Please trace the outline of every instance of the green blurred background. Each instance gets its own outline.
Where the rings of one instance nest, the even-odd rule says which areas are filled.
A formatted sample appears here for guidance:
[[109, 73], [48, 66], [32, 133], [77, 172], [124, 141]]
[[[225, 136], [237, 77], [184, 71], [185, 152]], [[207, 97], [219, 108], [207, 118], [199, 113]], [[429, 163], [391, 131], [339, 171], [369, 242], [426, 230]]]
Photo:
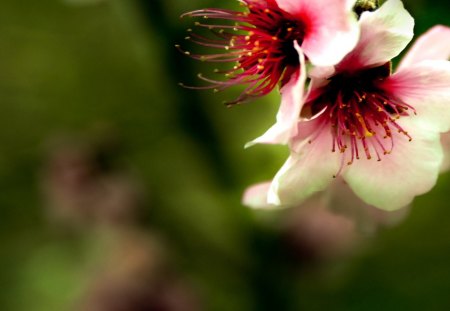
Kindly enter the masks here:
[[[0, 311], [114, 310], [110, 307], [77, 307], [99, 278], [114, 279], [111, 274], [138, 269], [121, 267], [130, 259], [120, 257], [149, 248], [143, 264], [161, 256], [164, 268], [158, 269], [156, 296], [168, 296], [184, 305], [177, 309], [169, 302], [161, 302], [159, 307], [128, 307], [127, 311], [156, 310], [216, 310], [221, 311], [286, 310], [446, 310], [450, 305], [450, 233], [449, 174], [442, 175], [437, 186], [429, 193], [416, 199], [409, 215], [400, 225], [363, 237], [364, 245], [351, 256], [307, 269], [304, 262], [295, 258], [284, 242], [281, 225], [285, 212], [254, 212], [240, 204], [242, 191], [250, 184], [270, 179], [283, 162], [288, 152], [284, 147], [260, 146], [244, 150], [242, 145], [263, 132], [273, 121], [277, 108], [277, 94], [229, 110], [221, 102], [236, 96], [240, 90], [231, 90], [221, 94], [183, 89], [177, 83], [195, 84], [197, 72], [211, 72], [212, 66], [186, 58], [173, 47], [180, 42], [190, 49], [183, 39], [193, 20], [178, 18], [183, 12], [206, 7], [237, 7], [235, 1], [193, 0], [42, 0], [38, 1], [2, 1], [0, 13], [0, 101], [2, 109], [0, 139]], [[405, 4], [416, 20], [416, 35], [436, 24], [449, 24], [450, 6], [448, 0], [427, 1], [405, 0]], [[61, 213], [59, 205], [77, 209], [105, 205], [105, 217], [89, 210], [82, 215]], [[110, 205], [102, 202], [117, 193], [124, 193], [118, 212], [114, 215], [115, 198]], [[127, 290], [115, 290], [118, 297]]]

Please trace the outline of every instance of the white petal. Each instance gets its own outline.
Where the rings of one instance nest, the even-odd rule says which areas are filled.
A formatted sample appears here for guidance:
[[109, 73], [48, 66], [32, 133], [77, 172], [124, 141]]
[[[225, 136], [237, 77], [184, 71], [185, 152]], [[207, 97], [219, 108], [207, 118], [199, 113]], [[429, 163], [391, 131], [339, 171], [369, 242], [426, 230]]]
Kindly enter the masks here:
[[340, 158], [340, 153], [332, 153], [332, 137], [329, 128], [325, 127], [323, 130], [317, 129], [321, 132], [315, 132], [316, 136], [311, 143], [305, 142], [299, 142], [297, 145], [301, 146], [298, 153], [292, 152], [287, 161], [274, 178], [268, 196], [268, 202], [272, 204], [281, 205], [297, 205], [316, 192], [323, 190], [334, 180], [333, 176], [338, 172], [341, 163]]
[[252, 141], [248, 142], [245, 146], [245, 148], [252, 146], [259, 143], [264, 144], [286, 144], [291, 136], [295, 134], [297, 120], [298, 120], [304, 101], [304, 91], [306, 78], [307, 74], [306, 73], [304, 56], [301, 49], [295, 41], [294, 45], [299, 55], [300, 64], [299, 73], [293, 76], [289, 82], [281, 89], [282, 99], [279, 110], [276, 117], [276, 123], [261, 136]]
[[247, 206], [257, 209], [261, 209], [275, 207], [267, 202], [267, 195], [271, 184], [270, 180], [269, 182], [265, 182], [253, 185], [247, 188], [243, 196], [242, 203]]
[[334, 66], [315, 66], [311, 68], [308, 73], [308, 76], [313, 79], [320, 79], [325, 80], [334, 75], [336, 70]]
[[410, 14], [405, 10], [401, 0], [388, 0], [377, 10], [373, 12], [364, 12], [361, 16], [360, 21], [361, 33], [359, 42], [353, 51], [347, 55], [344, 59], [338, 66], [340, 70], [357, 70], [364, 67], [370, 67], [383, 64], [389, 61], [400, 53], [407, 45], [411, 40], [413, 36], [414, 21]]
[[359, 33], [359, 29], [355, 14], [352, 10], [356, 0], [335, 0], [331, 1], [327, 0], [294, 0], [276, 0], [280, 8], [299, 18], [305, 25], [306, 33], [302, 45], [303, 50], [313, 64], [320, 66], [328, 66], [337, 64], [349, 52], [353, 49], [358, 41]]
[[403, 134], [395, 133], [394, 138], [394, 148], [391, 154], [384, 156], [380, 162], [363, 158], [351, 164], [342, 175], [356, 194], [367, 203], [376, 207], [386, 210], [396, 210], [409, 204], [415, 196], [426, 193], [435, 185], [443, 157], [442, 149], [438, 133], [426, 130], [411, 118], [402, 118], [398, 123], [414, 138], [411, 142]]
[[301, 14], [305, 12], [309, 13], [313, 13], [324, 15], [330, 19], [335, 18], [337, 12], [346, 11], [351, 11], [356, 3], [356, 0], [335, 0], [331, 2], [328, 0], [317, 0], [313, 1], [309, 0], [275, 0], [280, 8], [289, 13], [293, 15], [297, 15]]
[[349, 52], [355, 47], [359, 37], [359, 29], [355, 13], [351, 10], [356, 0], [335, 0], [331, 1], [327, 0], [277, 0], [278, 5], [284, 10], [297, 17], [305, 24], [306, 33], [302, 45], [303, 50], [313, 64], [321, 66], [327, 66], [336, 64]]
[[435, 61], [423, 61], [413, 66], [402, 69], [388, 79], [384, 81], [382, 87], [394, 94], [408, 104], [414, 107], [417, 112], [417, 116], [424, 125], [432, 130], [443, 132], [450, 131], [450, 61]]
[[[339, 14], [346, 14], [342, 16], [342, 20], [335, 20], [331, 19], [327, 21], [318, 21], [321, 25], [317, 26], [317, 30], [306, 36], [302, 45], [303, 48], [311, 63], [318, 66], [328, 66], [337, 64], [355, 47], [359, 39], [360, 31], [356, 18], [353, 12], [346, 12], [338, 13], [334, 12], [335, 16], [339, 16]], [[323, 16], [324, 19], [328, 17]]]
[[398, 68], [398, 70], [415, 64], [425, 60], [448, 60], [450, 57], [450, 27], [441, 25], [437, 25], [418, 38], [402, 60]]

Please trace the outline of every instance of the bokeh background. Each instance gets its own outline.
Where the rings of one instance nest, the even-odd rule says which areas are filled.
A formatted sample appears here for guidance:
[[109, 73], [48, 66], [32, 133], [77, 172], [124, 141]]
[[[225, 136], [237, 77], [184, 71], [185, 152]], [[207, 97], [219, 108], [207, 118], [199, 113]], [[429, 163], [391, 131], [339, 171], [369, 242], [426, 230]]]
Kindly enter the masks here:
[[[324, 212], [305, 216], [291, 210], [268, 212], [248, 210], [240, 204], [243, 191], [250, 184], [270, 179], [288, 155], [285, 147], [259, 146], [244, 151], [243, 144], [260, 134], [273, 122], [278, 100], [277, 94], [229, 109], [221, 103], [240, 94], [237, 89], [218, 94], [181, 88], [178, 83], [197, 84], [196, 73], [209, 73], [214, 67], [185, 57], [173, 47], [178, 42], [188, 49], [195, 48], [183, 40], [193, 20], [178, 18], [183, 12], [205, 7], [238, 7], [235, 1], [201, 0], [42, 0], [38, 1], [2, 1], [0, 14], [0, 212], [0, 311], [108, 311], [215, 310], [220, 311], [313, 310], [446, 310], [450, 305], [450, 206], [449, 201], [450, 175], [444, 174], [431, 192], [416, 199], [411, 209], [393, 226], [379, 225], [352, 230], [351, 220]], [[404, 0], [405, 4], [416, 20], [416, 35], [436, 24], [449, 24], [450, 6], [448, 0]]]

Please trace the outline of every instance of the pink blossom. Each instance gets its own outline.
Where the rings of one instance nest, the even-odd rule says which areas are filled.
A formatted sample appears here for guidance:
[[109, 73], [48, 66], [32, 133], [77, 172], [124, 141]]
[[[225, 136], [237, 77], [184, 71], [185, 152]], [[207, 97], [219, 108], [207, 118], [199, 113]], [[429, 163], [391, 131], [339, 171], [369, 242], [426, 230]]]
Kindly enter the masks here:
[[[311, 74], [310, 90], [304, 100], [299, 103], [301, 113], [297, 117], [295, 129], [291, 129], [289, 142], [291, 154], [287, 161], [276, 175], [267, 192], [267, 204], [279, 206], [298, 204], [314, 193], [325, 189], [338, 176], [344, 179], [356, 194], [368, 204], [387, 210], [394, 210], [409, 204], [414, 197], [430, 190], [436, 182], [443, 156], [440, 140], [440, 133], [450, 130], [450, 62], [441, 59], [443, 54], [448, 54], [448, 28], [440, 26], [420, 39], [393, 75], [389, 61], [401, 52], [412, 38], [414, 22], [399, 0], [389, 0], [376, 12], [364, 12], [359, 21], [361, 36], [354, 50], [335, 66], [314, 69]], [[284, 92], [281, 110], [288, 111], [285, 107], [293, 104], [292, 93]], [[419, 48], [424, 42], [433, 44], [428, 53], [421, 53]], [[265, 139], [265, 134], [255, 142], [279, 143], [284, 141]], [[281, 128], [279, 121], [274, 127]]]
[[[193, 32], [187, 38], [195, 43], [218, 50], [218, 54], [202, 55], [184, 52], [197, 60], [216, 62], [231, 62], [237, 64], [230, 70], [216, 73], [224, 73], [227, 79], [223, 81], [207, 78], [200, 74], [199, 77], [212, 85], [197, 88], [212, 88], [220, 91], [230, 86], [242, 84], [247, 85], [245, 92], [229, 105], [241, 102], [251, 97], [256, 97], [265, 95], [272, 91], [280, 81], [283, 87], [293, 77], [298, 80], [300, 65], [298, 51], [294, 47], [294, 42], [298, 43], [309, 61], [316, 65], [324, 66], [333, 65], [340, 61], [356, 44], [359, 33], [356, 21], [356, 17], [352, 10], [355, 0], [337, 0], [333, 1], [321, 0], [240, 0], [245, 11], [238, 11], [212, 8], [199, 10], [187, 13], [182, 16], [199, 17], [204, 18], [205, 22], [197, 22], [196, 26], [211, 30], [213, 36], [201, 35]], [[221, 25], [207, 23], [206, 20], [221, 20]]]

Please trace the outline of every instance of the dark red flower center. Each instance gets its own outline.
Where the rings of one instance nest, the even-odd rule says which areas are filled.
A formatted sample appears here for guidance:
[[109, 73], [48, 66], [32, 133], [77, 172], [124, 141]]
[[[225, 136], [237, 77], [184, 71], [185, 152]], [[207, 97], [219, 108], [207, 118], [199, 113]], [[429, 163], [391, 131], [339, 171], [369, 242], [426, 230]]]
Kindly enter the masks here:
[[318, 94], [310, 101], [306, 103], [305, 110], [309, 110], [312, 115], [319, 115], [324, 119], [325, 123], [331, 125], [333, 139], [332, 152], [338, 151], [348, 154], [348, 164], [364, 155], [368, 160], [375, 156], [380, 161], [382, 155], [390, 154], [394, 145], [393, 131], [403, 134], [411, 141], [411, 136], [397, 123], [398, 119], [415, 112], [414, 108], [381, 87], [381, 82], [390, 75], [390, 63], [378, 67], [364, 70], [354, 73], [340, 73], [330, 78], [327, 85], [318, 90]]
[[193, 33], [186, 38], [200, 45], [221, 50], [217, 53], [206, 55], [193, 54], [189, 52], [184, 52], [192, 57], [203, 61], [220, 62], [232, 62], [236, 65], [232, 69], [223, 71], [216, 70], [217, 73], [225, 74], [226, 80], [222, 81], [207, 78], [199, 74], [200, 78], [210, 83], [209, 86], [198, 88], [210, 88], [221, 90], [233, 85], [242, 84], [246, 85], [244, 92], [234, 101], [227, 104], [232, 105], [246, 100], [251, 97], [263, 96], [271, 92], [281, 80], [282, 85], [287, 82], [291, 75], [299, 69], [299, 56], [294, 47], [294, 41], [302, 44], [308, 24], [303, 20], [290, 14], [279, 8], [274, 0], [246, 0], [242, 3], [248, 9], [244, 12], [240, 12], [222, 9], [207, 9], [195, 11], [185, 14], [185, 16], [202, 17], [207, 20], [222, 20], [223, 24], [211, 24], [198, 22], [194, 25], [209, 29], [213, 35], [206, 36]]

